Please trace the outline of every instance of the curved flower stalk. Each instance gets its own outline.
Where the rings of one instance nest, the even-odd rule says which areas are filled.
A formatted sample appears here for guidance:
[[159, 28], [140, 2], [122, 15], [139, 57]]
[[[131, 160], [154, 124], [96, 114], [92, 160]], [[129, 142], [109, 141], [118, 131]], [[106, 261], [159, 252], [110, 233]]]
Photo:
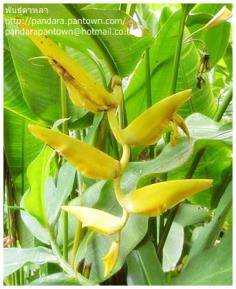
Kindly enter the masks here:
[[123, 214], [121, 218], [120, 218], [108, 213], [101, 210], [96, 209], [87, 207], [75, 206], [62, 206], [61, 208], [65, 211], [75, 216], [78, 220], [82, 222], [82, 227], [87, 227], [96, 232], [109, 236], [114, 234], [118, 232], [124, 227], [126, 223], [128, 218], [128, 213], [124, 210], [123, 209]]
[[120, 128], [115, 115], [116, 111], [115, 109], [108, 110], [108, 117], [109, 123], [114, 135], [119, 143], [129, 145], [129, 146], [136, 145], [151, 145], [157, 142], [161, 137], [165, 130], [169, 126], [173, 123], [177, 126], [181, 128], [188, 137], [189, 135], [188, 129], [181, 116], [175, 112], [191, 97], [192, 91], [191, 89], [188, 89], [165, 98], [154, 105], [145, 111], [138, 117], [133, 121], [124, 129]]
[[108, 155], [97, 149], [92, 146], [72, 137], [66, 135], [58, 131], [46, 128], [36, 125], [29, 125], [29, 129], [32, 134], [39, 139], [43, 141], [47, 144], [54, 149], [79, 170], [86, 176], [95, 179], [113, 179], [117, 177], [121, 174], [121, 167], [119, 162]]
[[64, 81], [65, 85], [67, 88], [70, 97], [73, 103], [78, 106], [82, 107], [92, 112], [104, 111], [113, 108], [115, 108], [119, 105], [120, 99], [113, 96], [113, 94], [109, 92], [101, 85], [83, 68], [75, 61], [61, 48], [54, 42], [47, 37], [40, 34], [37, 30], [32, 27], [28, 25], [22, 20], [20, 24], [19, 23], [20, 28], [27, 32], [27, 34], [33, 42], [48, 59], [49, 62], [52, 67]]
[[113, 241], [109, 250], [106, 255], [102, 258], [104, 265], [105, 268], [104, 273], [104, 277], [106, 277], [111, 273], [115, 266], [117, 262], [119, 255], [119, 250], [120, 244], [119, 239]]
[[[195, 194], [208, 189], [212, 186], [213, 180], [209, 179], [186, 179], [184, 180], [179, 180], [167, 181], [146, 186], [134, 191], [127, 194], [120, 198], [120, 202], [123, 208], [130, 214], [140, 214], [151, 217], [160, 215], [169, 209], [170, 209], [187, 198]], [[120, 194], [122, 192], [117, 192]]]

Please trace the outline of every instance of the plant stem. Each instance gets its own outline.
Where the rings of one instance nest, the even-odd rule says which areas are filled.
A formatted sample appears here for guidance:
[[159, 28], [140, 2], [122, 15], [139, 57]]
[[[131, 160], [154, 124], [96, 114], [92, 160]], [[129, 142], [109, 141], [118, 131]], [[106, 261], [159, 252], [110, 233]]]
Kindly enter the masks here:
[[132, 3], [130, 9], [129, 14], [132, 18], [134, 14], [136, 9], [137, 4], [136, 3]]
[[121, 3], [120, 8], [120, 10], [124, 11], [125, 13], [127, 9], [127, 3]]
[[217, 111], [216, 114], [214, 118], [215, 121], [219, 122], [222, 118], [226, 110], [232, 99], [232, 84], [228, 91], [223, 101], [223, 102]]
[[[67, 259], [68, 261], [68, 214], [67, 212], [63, 212], [63, 225], [64, 223], [63, 232], [63, 255], [66, 261]], [[61, 116], [62, 118], [66, 118], [68, 117], [67, 104], [67, 100], [66, 89], [63, 81], [61, 77], [60, 81], [60, 85], [61, 105]], [[62, 123], [62, 131], [64, 134], [68, 134], [68, 125], [67, 121], [66, 121]], [[67, 205], [67, 199], [64, 203], [64, 205]]]
[[[61, 117], [64, 118], [68, 118], [67, 102], [67, 98], [66, 89], [63, 81], [61, 78], [60, 83], [60, 92], [61, 98], [60, 96], [61, 104]], [[62, 124], [62, 131], [64, 134], [68, 134], [68, 123], [69, 122], [65, 121]]]
[[91, 281], [87, 279], [79, 273], [73, 270], [73, 269], [65, 260], [61, 254], [58, 246], [55, 241], [55, 237], [54, 234], [50, 228], [49, 231], [49, 232], [51, 240], [51, 246], [54, 253], [57, 257], [59, 265], [63, 270], [65, 272], [70, 276], [75, 279], [78, 280], [79, 284], [84, 285], [95, 285]]
[[[152, 105], [151, 83], [150, 61], [150, 57], [149, 48], [147, 48], [146, 51], [145, 55], [146, 59], [145, 67], [146, 77], [146, 105], [147, 109], [151, 107]], [[156, 217], [153, 217], [149, 219], [149, 226], [150, 232], [154, 241], [154, 246], [156, 246], [157, 242], [156, 238], [157, 234], [156, 229], [157, 224], [156, 223]], [[149, 147], [149, 158], [152, 159], [154, 158], [154, 147], [155, 146], [151, 145]]]
[[167, 220], [162, 234], [159, 242], [157, 250], [157, 254], [161, 264], [162, 264], [163, 256], [163, 250], [165, 243], [166, 240], [170, 230], [172, 224], [178, 209], [178, 206], [180, 205], [177, 205], [169, 212]]
[[79, 220], [77, 223], [77, 224], [73, 246], [72, 253], [71, 265], [74, 269], [76, 267], [75, 260], [79, 245], [82, 235], [82, 224]]
[[[163, 249], [168, 235], [175, 217], [179, 207], [179, 204], [172, 209], [170, 211], [167, 218], [166, 224], [165, 224], [163, 232], [159, 240], [159, 242], [157, 252], [158, 257], [161, 263], [162, 263], [163, 257]], [[185, 179], [189, 179], [192, 178], [193, 175], [204, 153], [206, 149], [204, 146], [203, 148], [199, 150], [196, 154], [188, 171], [185, 176]]]
[[152, 102], [151, 87], [151, 81], [150, 64], [150, 57], [149, 48], [147, 48], [146, 51], [145, 55], [146, 57], [145, 71], [146, 73], [146, 104], [147, 108], [151, 107], [152, 106]]
[[[151, 80], [150, 63], [150, 55], [149, 48], [146, 49], [146, 55], [145, 53], [146, 59], [146, 63], [145, 67], [146, 73], [146, 105], [147, 109], [151, 107], [152, 106], [152, 102], [151, 85]], [[154, 158], [154, 146], [150, 145], [152, 146], [149, 146], [149, 153], [150, 159]]]
[[[179, 25], [179, 29], [176, 46], [175, 51], [173, 69], [173, 76], [172, 80], [171, 87], [170, 95], [175, 93], [177, 83], [179, 66], [180, 62], [182, 45], [184, 32], [186, 18], [188, 14], [188, 10], [187, 10], [185, 5], [182, 5], [182, 13]], [[163, 254], [163, 248], [170, 229], [175, 216], [178, 209], [178, 205], [172, 209], [168, 215], [167, 221], [162, 232], [160, 230], [159, 233], [159, 242], [157, 252], [160, 261], [162, 264]], [[169, 133], [166, 137], [166, 142], [169, 141], [170, 136]], [[161, 222], [164, 223], [164, 217], [165, 216], [161, 217]], [[164, 178], [167, 179], [167, 174], [164, 174]]]
[[182, 45], [183, 38], [185, 25], [186, 18], [188, 14], [186, 9], [185, 6], [186, 5], [183, 5], [181, 18], [180, 20], [178, 36], [176, 46], [174, 59], [173, 70], [173, 75], [171, 89], [171, 94], [175, 93], [178, 75], [179, 66], [180, 62]]

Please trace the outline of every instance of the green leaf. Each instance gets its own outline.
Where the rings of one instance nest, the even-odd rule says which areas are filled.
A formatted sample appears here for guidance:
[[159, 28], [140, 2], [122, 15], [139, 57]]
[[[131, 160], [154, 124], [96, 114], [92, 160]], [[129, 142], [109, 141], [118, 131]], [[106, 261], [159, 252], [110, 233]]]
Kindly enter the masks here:
[[[106, 31], [108, 33], [102, 33], [99, 37], [104, 49], [108, 51], [116, 68], [118, 71], [119, 75], [123, 77], [129, 75], [133, 70], [137, 64], [145, 49], [151, 45], [153, 39], [149, 33], [140, 27], [142, 35], [139, 37], [126, 32], [130, 31], [129, 25], [133, 26], [134, 32], [138, 30], [138, 24], [129, 16], [122, 11], [118, 10], [112, 10], [104, 9], [106, 10], [96, 9], [89, 9], [89, 7], [85, 7], [79, 12], [82, 17], [86, 19], [90, 19], [91, 27], [94, 29]], [[119, 23], [111, 25], [110, 23], [106, 24], [107, 19], [119, 19]], [[120, 35], [116, 35], [117, 31], [122, 34], [122, 38]], [[99, 21], [93, 21], [96, 19], [102, 19], [99, 24]], [[111, 30], [111, 33], [108, 32]]]
[[92, 113], [89, 112], [82, 117], [75, 121], [71, 123], [69, 123], [69, 129], [84, 129], [91, 126], [93, 122], [94, 116]]
[[210, 216], [210, 212], [207, 208], [199, 206], [199, 205], [190, 204], [186, 203], [182, 203], [179, 207], [176, 215], [174, 221], [184, 227], [193, 225], [197, 225], [209, 220]]
[[[172, 224], [163, 249], [163, 260], [162, 267], [164, 272], [167, 272], [173, 270], [177, 264], [182, 252], [184, 243], [184, 231], [182, 225], [174, 222]], [[159, 234], [157, 234], [157, 238], [159, 238]], [[159, 224], [157, 221], [157, 225]]]
[[9, 111], [5, 109], [4, 114], [4, 123], [5, 127], [4, 132], [4, 148], [7, 160], [11, 175], [15, 184], [16, 190], [19, 195], [23, 195], [27, 186], [27, 182], [25, 177], [25, 173], [28, 166], [42, 148], [42, 143], [34, 138], [28, 131], [28, 121]]
[[191, 259], [187, 266], [182, 272], [179, 277], [174, 280], [174, 285], [232, 285], [232, 234], [231, 230], [225, 234], [219, 245], [207, 250], [205, 250]]
[[27, 212], [23, 210], [21, 210], [21, 218], [24, 224], [32, 235], [33, 236], [40, 241], [45, 244], [50, 244], [50, 237], [48, 232], [37, 220], [37, 219]]
[[[224, 23], [220, 25], [210, 29], [205, 30], [195, 35], [193, 37], [202, 40], [206, 44], [207, 50], [210, 56], [210, 63], [211, 67], [215, 66], [215, 65], [223, 56], [226, 50], [229, 41], [230, 33], [230, 23]], [[213, 5], [207, 4], [201, 4], [203, 3], [195, 5], [191, 12], [191, 17], [195, 17], [196, 14], [197, 16], [195, 20], [195, 24], [200, 13], [200, 19], [205, 15], [211, 15], [210, 19], [204, 22], [205, 25], [225, 4], [217, 4]], [[192, 32], [203, 26], [202, 24], [200, 25], [195, 25], [190, 27], [190, 31]]]
[[127, 268], [127, 284], [131, 286], [134, 285], [147, 285], [146, 279], [145, 278], [144, 273], [140, 265], [139, 257], [137, 251], [135, 250], [133, 250], [128, 256], [126, 260]]
[[[152, 100], [153, 104], [167, 96], [172, 94], [171, 88], [172, 82], [174, 57], [176, 42], [179, 31], [179, 23], [181, 14], [178, 10], [170, 16], [157, 35], [153, 44], [150, 49], [150, 60], [151, 82]], [[199, 52], [193, 43], [187, 43], [182, 46], [180, 64], [178, 74], [177, 91], [181, 91], [192, 87], [193, 93], [191, 98], [179, 111], [181, 115], [186, 116], [194, 112], [200, 112], [208, 116], [212, 116], [216, 109], [216, 103], [206, 76], [205, 78], [206, 82], [201, 89], [198, 89], [196, 85], [196, 76], [200, 62]], [[129, 122], [135, 118], [146, 109], [146, 79], [145, 68], [146, 64], [145, 59], [142, 59], [139, 66], [135, 71], [125, 92], [126, 109], [128, 113], [128, 118]], [[187, 37], [188, 33], [186, 28], [185, 34]]]
[[230, 184], [227, 189], [223, 195], [215, 212], [214, 216], [210, 222], [203, 227], [199, 233], [198, 237], [195, 240], [192, 246], [190, 252], [189, 257], [190, 261], [192, 257], [200, 253], [204, 250], [213, 246], [220, 232], [226, 217], [232, 204], [232, 184]]
[[59, 272], [61, 273], [56, 273], [41, 277], [31, 282], [30, 285], [46, 286], [46, 285], [50, 286], [51, 285], [55, 286], [56, 285], [78, 285], [78, 281], [77, 281], [63, 272]]
[[51, 250], [43, 247], [35, 247], [33, 248], [28, 248], [24, 249], [18, 248], [4, 248], [4, 276], [7, 276], [13, 273], [19, 269], [23, 266], [28, 263], [32, 263], [40, 265], [42, 264], [49, 263], [57, 263], [57, 259], [55, 255], [53, 254]]
[[4, 108], [8, 111], [12, 112], [13, 113], [19, 117], [25, 118], [30, 121], [38, 121], [37, 117], [29, 108], [22, 95], [21, 88], [19, 84], [15, 70], [13, 64], [10, 52], [8, 50], [4, 50]]
[[[52, 122], [60, 117], [59, 113], [60, 101], [59, 79], [56, 74], [51, 68], [46, 59], [42, 63], [41, 59], [40, 65], [36, 65], [28, 59], [41, 55], [39, 51], [27, 36], [12, 36], [8, 38], [10, 50], [17, 76], [20, 84], [24, 99], [27, 105], [34, 114], [47, 122]], [[7, 28], [18, 29], [15, 27], [9, 27]]]
[[24, 208], [31, 214], [44, 226], [48, 223], [45, 208], [45, 188], [47, 179], [49, 175], [50, 169], [50, 163], [55, 154], [53, 150], [47, 146], [45, 146], [38, 156], [37, 156], [29, 166], [27, 170], [27, 176], [30, 186], [30, 190], [24, 195], [23, 200]]
[[161, 265], [157, 257], [157, 256], [154, 245], [153, 244], [150, 240], [148, 240], [143, 242], [134, 250], [137, 254], [139, 260], [139, 264], [136, 264], [136, 266], [140, 266], [147, 281], [147, 285], [162, 285], [164, 284], [165, 276], [162, 270]]
[[57, 182], [56, 187], [52, 178], [49, 178], [47, 182], [46, 193], [46, 201], [45, 205], [47, 212], [48, 220], [49, 224], [52, 224], [57, 220], [60, 209], [64, 201], [65, 201], [72, 191], [74, 183], [75, 177], [76, 169], [68, 163], [64, 163], [59, 170], [57, 178]]

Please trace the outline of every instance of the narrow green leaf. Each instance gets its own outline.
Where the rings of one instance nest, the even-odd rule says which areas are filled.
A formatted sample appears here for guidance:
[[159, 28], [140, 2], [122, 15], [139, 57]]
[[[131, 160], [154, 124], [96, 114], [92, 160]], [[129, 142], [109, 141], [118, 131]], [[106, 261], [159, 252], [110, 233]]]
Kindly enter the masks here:
[[78, 285], [78, 281], [75, 279], [74, 279], [63, 272], [59, 272], [61, 273], [56, 273], [41, 277], [31, 282], [30, 285], [44, 286], [49, 285], [47, 286], [54, 285], [52, 286], [59, 285]]
[[53, 150], [47, 146], [45, 146], [38, 156], [37, 156], [29, 166], [27, 170], [27, 177], [30, 185], [30, 189], [24, 196], [23, 202], [24, 208], [38, 220], [44, 226], [48, 223], [45, 208], [45, 188], [47, 179], [49, 175], [50, 169], [50, 163], [52, 159], [55, 154], [54, 150]]
[[20, 248], [5, 248], [4, 251], [4, 276], [7, 276], [13, 273], [19, 269], [27, 263], [41, 264], [48, 263], [56, 263], [57, 259], [55, 255], [53, 254], [51, 250], [43, 247], [35, 247], [33, 248], [28, 248], [24, 249]]
[[46, 201], [45, 205], [47, 212], [48, 220], [49, 224], [53, 224], [56, 220], [58, 216], [60, 209], [60, 208], [71, 192], [74, 184], [76, 169], [68, 163], [66, 163], [62, 165], [62, 166], [59, 170], [57, 178], [57, 182], [56, 187], [53, 179], [49, 178], [47, 182], [46, 191]]
[[144, 273], [140, 264], [139, 258], [138, 254], [136, 250], [133, 250], [128, 256], [126, 260], [127, 268], [127, 281], [128, 285], [132, 286], [133, 285], [147, 285], [147, 282], [145, 278]]
[[192, 257], [200, 253], [204, 250], [213, 246], [215, 241], [217, 238], [219, 234], [226, 217], [232, 204], [232, 184], [230, 184], [227, 188], [221, 199], [215, 212], [214, 216], [211, 221], [202, 228], [198, 236], [198, 237], [194, 242], [189, 255], [189, 256], [190, 261]]
[[150, 240], [148, 240], [143, 243], [142, 243], [137, 247], [136, 251], [139, 258], [139, 261], [148, 285], [162, 285], [164, 284], [165, 276], [160, 263], [157, 257], [157, 256], [154, 245], [153, 244]]

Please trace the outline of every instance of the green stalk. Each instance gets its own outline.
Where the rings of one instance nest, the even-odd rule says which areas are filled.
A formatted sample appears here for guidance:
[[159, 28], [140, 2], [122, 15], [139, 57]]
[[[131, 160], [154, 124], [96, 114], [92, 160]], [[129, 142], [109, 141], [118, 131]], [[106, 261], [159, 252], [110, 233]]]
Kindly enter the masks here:
[[125, 128], [126, 127], [128, 123], [127, 120], [127, 116], [125, 106], [124, 98], [124, 94], [122, 92], [121, 101], [119, 107], [119, 119], [121, 128]]
[[[163, 249], [168, 235], [173, 222], [179, 207], [179, 204], [172, 209], [171, 209], [168, 215], [167, 220], [165, 225], [159, 242], [157, 251], [158, 257], [161, 263], [162, 263], [163, 257]], [[204, 146], [203, 148], [199, 150], [196, 154], [188, 171], [185, 176], [185, 179], [191, 179], [206, 149]]]
[[132, 3], [130, 9], [129, 14], [132, 18], [134, 14], [136, 9], [137, 4], [136, 3]]
[[146, 104], [147, 108], [151, 107], [152, 105], [151, 87], [151, 80], [150, 63], [150, 57], [149, 48], [146, 49], [146, 55], [145, 53], [146, 59], [145, 71], [146, 73]]
[[127, 9], [127, 5], [129, 4], [126, 3], [121, 3], [120, 8], [120, 10], [124, 11], [126, 14]]
[[[68, 261], [68, 213], [64, 211], [63, 214], [63, 226], [64, 224], [63, 231], [63, 255], [66, 261], [67, 259]], [[61, 116], [62, 118], [66, 118], [68, 117], [67, 104], [67, 100], [66, 89], [63, 81], [61, 78], [60, 82], [61, 108]], [[62, 123], [62, 132], [66, 134], [68, 134], [68, 122], [66, 121]], [[64, 203], [64, 205], [67, 205], [67, 199]]]
[[173, 70], [173, 76], [172, 80], [171, 91], [170, 95], [175, 93], [176, 89], [177, 80], [181, 54], [182, 45], [184, 32], [186, 18], [188, 14], [187, 10], [185, 7], [185, 5], [183, 5], [181, 19], [180, 19], [178, 36], [176, 46], [174, 59]]
[[[173, 76], [171, 86], [170, 95], [174, 94], [176, 90], [177, 81], [181, 54], [183, 38], [185, 25], [186, 18], [189, 12], [186, 5], [182, 4], [182, 13], [179, 25], [179, 29], [176, 46], [174, 58], [173, 71]], [[161, 263], [162, 263], [163, 255], [163, 248], [170, 229], [178, 208], [174, 207], [176, 208], [171, 209], [170, 213], [169, 213], [167, 221], [164, 227], [163, 226], [164, 222], [164, 218], [163, 214], [160, 218], [159, 237], [159, 243], [157, 251], [158, 256]], [[170, 134], [166, 134], [165, 142], [169, 142], [170, 136]], [[167, 174], [164, 174], [164, 179], [167, 180]]]
[[[61, 78], [60, 83], [60, 90], [61, 112], [61, 117], [64, 118], [68, 118], [67, 101], [67, 95], [66, 88], [64, 84], [64, 82]], [[66, 121], [62, 123], [62, 131], [64, 134], [68, 134], [68, 122]]]
[[230, 88], [227, 93], [227, 94], [224, 99], [222, 104], [217, 111], [215, 116], [214, 119], [214, 120], [218, 122], [222, 119], [223, 115], [225, 112], [228, 106], [232, 100], [232, 84]]
[[73, 246], [72, 253], [71, 265], [75, 270], [76, 266], [75, 261], [77, 252], [79, 247], [79, 245], [82, 235], [82, 224], [79, 220], [77, 223], [77, 224]]
[[[146, 105], [147, 109], [151, 107], [152, 106], [152, 102], [151, 85], [151, 80], [150, 63], [150, 57], [149, 48], [146, 49], [146, 55], [145, 53], [146, 59], [146, 63], [145, 67], [146, 75]], [[149, 154], [151, 159], [154, 158], [154, 146], [150, 146], [149, 149]]]
[[61, 255], [60, 250], [55, 240], [55, 237], [53, 232], [50, 228], [49, 231], [51, 241], [51, 245], [53, 253], [57, 256], [58, 261], [58, 265], [62, 268], [65, 273], [66, 273], [71, 277], [77, 280], [79, 284], [84, 285], [96, 285], [89, 280], [83, 276], [79, 273], [74, 270], [73, 269], [65, 260], [63, 256]]
[[[147, 48], [146, 51], [145, 55], [146, 59], [145, 67], [146, 77], [146, 105], [147, 109], [151, 107], [152, 105], [151, 83], [150, 61], [150, 57], [149, 48]], [[157, 225], [156, 222], [156, 217], [154, 217], [149, 219], [149, 226], [152, 237], [152, 238], [154, 241], [154, 242], [155, 247], [157, 243], [156, 240], [157, 233], [156, 230]], [[150, 159], [153, 159], [154, 157], [154, 146], [152, 145], [150, 146], [149, 147], [149, 155]]]

